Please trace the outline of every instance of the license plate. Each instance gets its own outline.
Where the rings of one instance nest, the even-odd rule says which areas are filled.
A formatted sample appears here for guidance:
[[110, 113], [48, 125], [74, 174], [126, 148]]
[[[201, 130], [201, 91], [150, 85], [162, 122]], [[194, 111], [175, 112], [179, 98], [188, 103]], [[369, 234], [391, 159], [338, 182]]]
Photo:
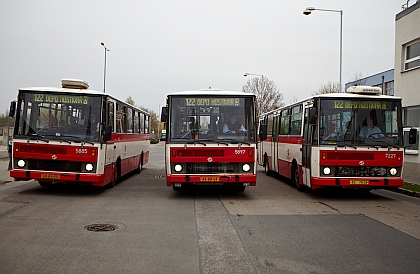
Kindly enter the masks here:
[[41, 174], [41, 179], [60, 179], [60, 175], [48, 174]]
[[369, 185], [369, 181], [367, 180], [350, 180], [350, 184], [353, 185]]
[[200, 182], [219, 182], [219, 177], [200, 177]]

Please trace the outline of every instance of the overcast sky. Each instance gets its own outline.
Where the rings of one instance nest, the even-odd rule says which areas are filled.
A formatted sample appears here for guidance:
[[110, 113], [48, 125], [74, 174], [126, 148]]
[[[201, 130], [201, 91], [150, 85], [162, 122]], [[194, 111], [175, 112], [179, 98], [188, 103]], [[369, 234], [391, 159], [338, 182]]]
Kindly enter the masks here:
[[246, 72], [263, 75], [275, 83], [283, 95], [285, 104], [307, 98], [322, 85], [328, 82], [339, 82], [340, 13], [315, 11], [309, 17], [302, 14], [307, 6], [323, 9], [343, 10], [343, 84], [353, 80], [356, 73], [366, 76], [392, 69], [394, 65], [395, 17], [406, 0], [286, 1], [274, 0], [172, 0], [129, 1], [83, 0], [62, 1], [54, 0], [0, 0], [0, 109], [2, 113], [9, 107], [10, 101], [15, 100], [19, 88], [37, 86], [60, 86], [63, 78], [83, 79], [89, 83], [91, 89], [103, 91], [104, 73], [104, 51], [101, 41], [111, 50], [107, 53], [106, 92], [124, 101], [131, 95], [137, 106], [143, 106], [156, 112], [165, 102], [166, 94], [177, 91], [192, 90], [211, 87], [227, 90], [241, 90], [247, 79], [242, 76]]

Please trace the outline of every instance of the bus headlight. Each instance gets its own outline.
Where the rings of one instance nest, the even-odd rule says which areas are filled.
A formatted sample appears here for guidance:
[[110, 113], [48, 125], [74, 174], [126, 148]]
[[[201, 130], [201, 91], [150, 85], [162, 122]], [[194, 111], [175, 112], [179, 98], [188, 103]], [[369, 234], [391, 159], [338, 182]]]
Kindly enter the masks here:
[[94, 166], [90, 163], [88, 163], [88, 165], [87, 163], [85, 167], [86, 171], [88, 171], [89, 172], [93, 170]]
[[174, 170], [177, 172], [181, 172], [182, 170], [182, 166], [180, 164], [176, 164], [174, 167]]
[[326, 167], [323, 169], [323, 173], [326, 175], [330, 175], [331, 171], [332, 170], [328, 167]]
[[26, 164], [24, 160], [19, 160], [17, 163], [17, 165], [21, 168], [23, 168]]
[[244, 172], [248, 172], [251, 168], [249, 164], [244, 164], [242, 167], [242, 168]]
[[395, 176], [397, 173], [397, 169], [395, 168], [391, 168], [390, 170], [390, 174], [393, 176]]

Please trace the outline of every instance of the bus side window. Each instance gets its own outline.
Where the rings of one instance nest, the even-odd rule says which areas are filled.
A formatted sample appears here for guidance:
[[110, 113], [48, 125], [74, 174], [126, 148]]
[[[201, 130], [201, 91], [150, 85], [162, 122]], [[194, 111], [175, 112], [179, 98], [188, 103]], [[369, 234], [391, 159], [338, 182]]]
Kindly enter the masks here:
[[281, 111], [280, 133], [280, 135], [288, 135], [289, 133], [290, 120], [289, 111], [288, 109]]
[[114, 102], [108, 102], [108, 117], [107, 124], [111, 126], [112, 130], [113, 132], [115, 128], [114, 123]]

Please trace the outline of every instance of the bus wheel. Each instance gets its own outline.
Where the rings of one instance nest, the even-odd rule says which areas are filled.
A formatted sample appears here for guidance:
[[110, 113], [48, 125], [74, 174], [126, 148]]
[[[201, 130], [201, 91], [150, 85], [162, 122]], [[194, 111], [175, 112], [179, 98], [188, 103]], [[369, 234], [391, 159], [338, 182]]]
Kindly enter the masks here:
[[135, 173], [138, 174], [140, 174], [142, 169], [142, 162], [143, 158], [143, 154], [142, 152], [140, 159], [139, 166], [136, 170], [135, 168]]
[[246, 186], [238, 186], [235, 188], [237, 192], [244, 192], [246, 188]]
[[39, 184], [44, 187], [47, 187], [52, 185], [54, 183], [51, 182], [39, 181]]
[[120, 173], [118, 163], [116, 163], [114, 169], [114, 176], [113, 181], [108, 184], [107, 185], [108, 188], [113, 188], [117, 183], [118, 185], [118, 183], [120, 179]]
[[303, 185], [299, 183], [300, 179], [299, 169], [294, 164], [292, 171], [292, 182], [295, 186], [298, 191], [304, 191], [304, 187]]
[[269, 169], [268, 164], [267, 156], [265, 156], [264, 159], [264, 164], [265, 172], [267, 176], [271, 176], [272, 175], [272, 171]]

